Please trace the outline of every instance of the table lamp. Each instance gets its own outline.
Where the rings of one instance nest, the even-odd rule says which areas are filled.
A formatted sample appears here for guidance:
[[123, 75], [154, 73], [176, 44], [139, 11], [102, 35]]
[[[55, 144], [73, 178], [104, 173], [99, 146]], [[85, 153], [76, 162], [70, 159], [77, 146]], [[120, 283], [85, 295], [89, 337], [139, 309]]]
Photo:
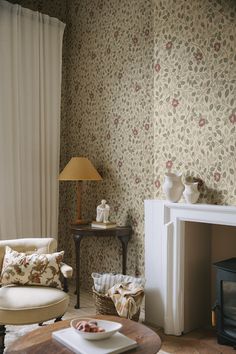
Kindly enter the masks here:
[[61, 173], [60, 172], [59, 179], [61, 181], [77, 181], [77, 219], [75, 223], [78, 224], [87, 224], [88, 222], [89, 221], [82, 220], [81, 217], [81, 181], [86, 180], [102, 180], [102, 178], [90, 161], [87, 158], [83, 157], [73, 157], [65, 167]]

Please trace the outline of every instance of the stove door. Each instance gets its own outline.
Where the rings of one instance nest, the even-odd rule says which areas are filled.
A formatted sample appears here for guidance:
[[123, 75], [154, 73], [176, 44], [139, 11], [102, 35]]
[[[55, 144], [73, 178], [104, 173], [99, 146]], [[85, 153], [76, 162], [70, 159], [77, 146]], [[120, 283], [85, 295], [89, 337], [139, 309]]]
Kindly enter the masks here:
[[236, 282], [226, 281], [222, 281], [222, 315], [223, 329], [225, 333], [236, 339]]

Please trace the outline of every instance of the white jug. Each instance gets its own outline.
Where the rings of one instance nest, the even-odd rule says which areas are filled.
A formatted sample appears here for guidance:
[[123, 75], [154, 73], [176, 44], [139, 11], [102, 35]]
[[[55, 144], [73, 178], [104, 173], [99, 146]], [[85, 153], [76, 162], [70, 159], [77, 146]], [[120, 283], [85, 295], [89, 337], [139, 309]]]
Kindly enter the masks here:
[[166, 173], [165, 176], [165, 178], [163, 186], [163, 191], [165, 192], [167, 199], [168, 200], [172, 202], [178, 202], [180, 199], [182, 195], [184, 188], [184, 186], [181, 179], [182, 175], [183, 174]]
[[184, 198], [186, 202], [186, 203], [190, 203], [192, 204], [196, 203], [199, 197], [200, 193], [198, 189], [198, 182], [195, 182], [191, 183], [187, 182], [184, 184], [185, 188], [183, 194]]

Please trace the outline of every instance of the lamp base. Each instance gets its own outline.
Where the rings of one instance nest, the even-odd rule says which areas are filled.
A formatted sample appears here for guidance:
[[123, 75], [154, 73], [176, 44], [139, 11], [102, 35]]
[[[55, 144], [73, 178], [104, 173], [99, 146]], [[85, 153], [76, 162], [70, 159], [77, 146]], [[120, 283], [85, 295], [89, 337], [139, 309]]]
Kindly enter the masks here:
[[76, 219], [78, 220], [74, 221], [74, 224], [85, 225], [92, 223], [90, 222], [92, 221], [81, 219]]

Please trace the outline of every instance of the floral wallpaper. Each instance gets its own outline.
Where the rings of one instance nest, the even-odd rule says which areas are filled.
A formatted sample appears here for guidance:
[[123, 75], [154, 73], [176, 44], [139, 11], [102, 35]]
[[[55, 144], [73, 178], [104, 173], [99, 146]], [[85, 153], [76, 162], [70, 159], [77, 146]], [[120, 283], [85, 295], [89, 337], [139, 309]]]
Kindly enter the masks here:
[[[219, 204], [236, 204], [236, 60], [236, 2], [232, 0], [197, 0], [193, 1], [179, 0], [108, 0], [40, 1], [28, 0], [28, 2], [41, 4], [41, 8], [50, 14], [65, 20], [67, 24], [64, 37], [61, 137], [61, 170], [72, 156], [87, 156], [103, 176], [102, 182], [83, 182], [82, 211], [84, 217], [94, 219], [97, 206], [104, 197], [111, 208], [111, 219], [120, 224], [130, 224], [134, 230], [128, 249], [128, 274], [144, 275], [144, 199], [165, 198], [162, 189], [165, 171], [183, 172], [183, 179], [191, 176], [202, 180], [201, 192], [199, 202]], [[94, 237], [81, 242], [81, 286], [90, 288], [92, 284], [90, 274], [94, 271], [121, 271], [121, 246], [115, 238], [98, 239]], [[75, 266], [75, 251], [69, 225], [76, 215], [76, 185], [72, 182], [60, 182], [59, 244], [61, 249], [65, 249], [66, 261]]]
[[[153, 197], [153, 45], [153, 8], [150, 0], [129, 1], [123, 0], [74, 1], [68, 2], [67, 37], [67, 105], [66, 126], [61, 136], [61, 167], [62, 169], [72, 156], [86, 156], [94, 163], [104, 179], [100, 182], [83, 182], [82, 203], [82, 212], [84, 217], [94, 219], [96, 215], [96, 207], [102, 199], [106, 199], [111, 208], [110, 219], [121, 225], [132, 225], [133, 235], [128, 247], [127, 269], [129, 274], [144, 274], [144, 199]], [[95, 237], [81, 241], [81, 286], [90, 288], [92, 283], [91, 272], [96, 271], [108, 271], [121, 272], [122, 251], [120, 242], [113, 238], [98, 239]], [[67, 249], [68, 259], [74, 263], [75, 251], [69, 227], [71, 221], [75, 219], [76, 207], [76, 186], [71, 182], [62, 182], [60, 198], [60, 238], [62, 247]]]
[[202, 179], [203, 183], [199, 202], [215, 204], [236, 204], [236, 50], [236, 2], [231, 0], [213, 1], [208, 0], [184, 1], [177, 1], [173, 0], [163, 1], [155, 0], [154, 39], [154, 139], [155, 197], [165, 198], [162, 192], [163, 175], [167, 170], [183, 172], [183, 180], [187, 177], [191, 176]]

